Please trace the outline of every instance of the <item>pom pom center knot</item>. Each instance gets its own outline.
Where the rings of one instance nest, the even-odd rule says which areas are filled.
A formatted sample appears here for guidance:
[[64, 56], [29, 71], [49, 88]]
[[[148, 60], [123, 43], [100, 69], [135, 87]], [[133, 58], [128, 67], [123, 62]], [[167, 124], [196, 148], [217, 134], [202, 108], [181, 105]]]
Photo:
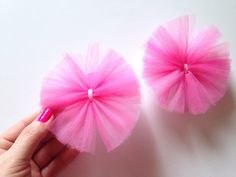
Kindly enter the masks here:
[[89, 100], [92, 100], [93, 98], [93, 91], [90, 87], [90, 89], [88, 89], [88, 96]]
[[189, 71], [189, 66], [186, 62], [183, 67], [184, 72], [186, 75]]

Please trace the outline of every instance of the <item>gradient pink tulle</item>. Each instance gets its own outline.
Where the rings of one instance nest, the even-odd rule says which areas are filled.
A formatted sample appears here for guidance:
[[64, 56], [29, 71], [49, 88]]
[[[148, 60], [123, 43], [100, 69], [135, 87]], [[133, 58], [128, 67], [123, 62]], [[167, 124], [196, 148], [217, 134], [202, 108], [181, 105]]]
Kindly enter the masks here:
[[220, 34], [216, 27], [210, 27], [200, 31], [197, 34], [192, 28], [192, 19], [188, 16], [184, 16], [171, 21], [164, 25], [157, 28], [153, 33], [146, 45], [146, 49], [144, 55], [144, 70], [143, 75], [147, 82], [155, 92], [158, 104], [163, 108], [172, 111], [183, 113], [187, 111], [193, 114], [198, 114], [206, 112], [210, 106], [215, 104], [225, 93], [228, 85], [230, 68], [229, 52], [227, 43], [219, 43]]
[[44, 79], [41, 94], [41, 103], [43, 108], [49, 108], [53, 110], [55, 114], [55, 118], [52, 122], [49, 128], [52, 133], [56, 136], [58, 140], [65, 144], [82, 152], [94, 152], [97, 132], [98, 132], [108, 151], [112, 150], [122, 143], [128, 136], [133, 128], [138, 118], [139, 112], [140, 98], [139, 85], [134, 72], [130, 66], [125, 61], [122, 57], [112, 50], [108, 50], [105, 52], [100, 52], [98, 45], [94, 45], [88, 49], [87, 56], [81, 56], [77, 57], [70, 55], [66, 55], [60, 64]]

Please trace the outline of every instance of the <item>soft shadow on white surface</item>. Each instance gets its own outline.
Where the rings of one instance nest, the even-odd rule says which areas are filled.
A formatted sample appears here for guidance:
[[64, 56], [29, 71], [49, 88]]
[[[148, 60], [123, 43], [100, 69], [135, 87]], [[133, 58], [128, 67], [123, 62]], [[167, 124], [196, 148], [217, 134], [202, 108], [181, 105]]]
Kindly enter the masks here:
[[162, 128], [173, 136], [177, 139], [183, 144], [191, 149], [191, 131], [195, 131], [203, 141], [204, 144], [212, 147], [213, 148], [217, 148], [222, 145], [218, 142], [217, 132], [222, 130], [226, 131], [232, 128], [232, 115], [235, 110], [236, 105], [233, 93], [231, 87], [222, 99], [213, 107], [204, 114], [200, 115], [181, 114], [177, 113], [172, 113], [161, 109], [157, 109], [156, 113], [158, 117], [157, 122], [161, 124]]
[[[235, 132], [236, 121], [234, 117], [236, 105], [232, 87], [218, 103], [204, 114], [196, 116], [188, 114], [171, 113], [160, 108], [153, 101], [150, 106], [152, 111], [152, 116], [153, 128], [155, 131], [155, 140], [157, 143], [157, 149], [159, 149], [160, 158], [163, 165], [162, 171], [165, 177], [198, 177], [196, 176], [206, 177], [210, 176], [219, 177], [223, 176], [231, 177], [235, 176], [235, 172], [232, 171], [232, 164], [234, 160], [232, 154], [234, 143], [231, 141], [234, 136]], [[225, 168], [221, 168], [224, 164]]]
[[157, 153], [155, 149], [154, 139], [147, 121], [143, 116], [142, 114], [132, 134], [123, 144], [113, 151], [109, 153], [105, 151], [103, 146], [99, 143], [95, 155], [92, 155], [84, 153], [80, 154], [76, 160], [66, 169], [62, 173], [59, 177], [164, 177], [161, 173], [161, 166], [156, 159]]

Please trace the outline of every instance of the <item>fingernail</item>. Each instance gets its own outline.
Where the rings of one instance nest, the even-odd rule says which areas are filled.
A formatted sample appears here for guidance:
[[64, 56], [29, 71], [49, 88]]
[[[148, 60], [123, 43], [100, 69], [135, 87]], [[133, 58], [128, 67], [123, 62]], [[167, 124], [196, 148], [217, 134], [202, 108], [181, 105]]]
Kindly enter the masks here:
[[38, 116], [37, 121], [44, 123], [48, 121], [52, 116], [52, 114], [53, 116], [52, 111], [48, 108], [46, 109]]

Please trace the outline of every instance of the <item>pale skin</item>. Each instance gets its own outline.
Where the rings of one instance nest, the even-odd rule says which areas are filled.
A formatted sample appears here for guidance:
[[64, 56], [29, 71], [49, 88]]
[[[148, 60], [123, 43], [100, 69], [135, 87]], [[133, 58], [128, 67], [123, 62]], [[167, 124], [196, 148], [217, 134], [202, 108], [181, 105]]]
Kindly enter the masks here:
[[6, 131], [0, 135], [0, 177], [54, 177], [74, 159], [78, 155], [77, 151], [69, 148], [57, 141], [48, 131], [46, 127], [48, 123], [42, 123], [35, 120], [39, 113], [36, 113], [32, 115], [23, 119], [11, 127]]

